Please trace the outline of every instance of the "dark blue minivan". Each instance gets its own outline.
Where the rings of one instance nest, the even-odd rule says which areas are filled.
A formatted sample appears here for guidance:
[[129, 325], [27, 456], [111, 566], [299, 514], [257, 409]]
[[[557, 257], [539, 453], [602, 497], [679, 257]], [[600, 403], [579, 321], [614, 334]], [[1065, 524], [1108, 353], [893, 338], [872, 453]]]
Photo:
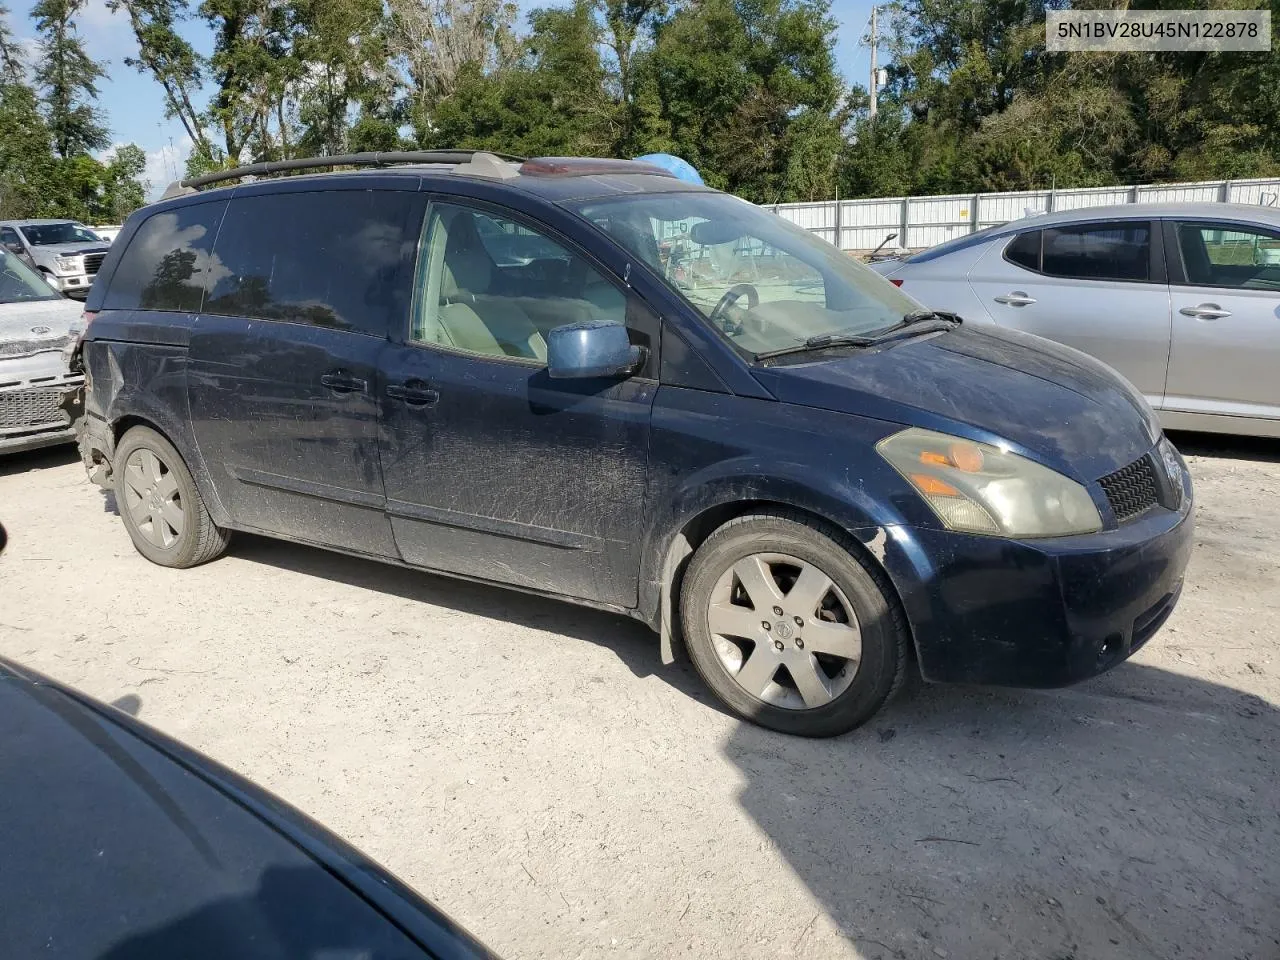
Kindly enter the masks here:
[[[1192, 487], [1184, 465], [1140, 394], [1107, 367], [1067, 347], [929, 311], [827, 243], [746, 202], [629, 161], [553, 158], [527, 161], [460, 152], [351, 156], [251, 167], [186, 182], [129, 218], [89, 294], [80, 352], [87, 385], [80, 449], [92, 479], [112, 489], [136, 549], [156, 563], [183, 568], [215, 558], [238, 529], [624, 612], [659, 630], [665, 659], [684, 649], [710, 687], [736, 712], [773, 729], [811, 736], [839, 734], [867, 721], [915, 668], [925, 679], [1049, 687], [1085, 679], [1121, 662], [1155, 633], [1176, 605], [1192, 542]], [[356, 169], [243, 181], [244, 175], [324, 164]]]

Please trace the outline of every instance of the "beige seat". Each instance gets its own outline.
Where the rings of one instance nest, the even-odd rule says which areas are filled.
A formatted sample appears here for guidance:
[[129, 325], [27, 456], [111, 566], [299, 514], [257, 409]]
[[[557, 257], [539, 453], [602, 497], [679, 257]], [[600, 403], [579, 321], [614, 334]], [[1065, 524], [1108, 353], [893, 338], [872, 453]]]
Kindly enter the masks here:
[[459, 211], [449, 224], [442, 266], [438, 319], [442, 339], [461, 349], [477, 352], [546, 360], [546, 342], [539, 329], [513, 298], [489, 293], [495, 268], [477, 233], [471, 213]]

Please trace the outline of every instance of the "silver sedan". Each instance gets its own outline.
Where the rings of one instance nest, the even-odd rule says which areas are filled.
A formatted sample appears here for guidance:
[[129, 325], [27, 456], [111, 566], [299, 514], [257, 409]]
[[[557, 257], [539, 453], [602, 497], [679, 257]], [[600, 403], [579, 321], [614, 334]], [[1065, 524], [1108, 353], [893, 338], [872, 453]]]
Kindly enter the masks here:
[[1165, 427], [1280, 437], [1280, 208], [1199, 203], [1088, 208], [1027, 218], [950, 241], [904, 260], [876, 263], [871, 266], [929, 308], [959, 313], [966, 322], [1004, 325], [1068, 344], [1109, 364], [1136, 385], [1159, 412]]

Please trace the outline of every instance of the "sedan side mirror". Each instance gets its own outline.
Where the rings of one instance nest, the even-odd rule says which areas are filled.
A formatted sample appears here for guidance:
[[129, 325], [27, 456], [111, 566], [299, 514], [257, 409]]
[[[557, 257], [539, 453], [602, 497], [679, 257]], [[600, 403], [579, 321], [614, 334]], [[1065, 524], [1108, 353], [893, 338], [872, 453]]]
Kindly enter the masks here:
[[627, 329], [624, 325], [607, 321], [594, 320], [564, 325], [551, 330], [547, 336], [549, 377], [557, 379], [570, 379], [631, 376], [641, 366], [645, 356], [644, 349], [630, 343]]
[[17, 242], [7, 242], [3, 245], [9, 252], [18, 255], [23, 255], [25, 251], [21, 243]]

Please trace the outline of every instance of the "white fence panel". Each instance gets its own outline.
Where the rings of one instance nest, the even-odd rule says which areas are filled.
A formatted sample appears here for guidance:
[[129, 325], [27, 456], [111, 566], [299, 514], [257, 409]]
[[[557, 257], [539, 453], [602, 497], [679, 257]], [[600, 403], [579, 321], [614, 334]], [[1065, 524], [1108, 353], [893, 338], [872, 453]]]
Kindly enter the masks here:
[[1268, 205], [1269, 206], [1280, 206], [1280, 179], [1250, 180], [1228, 182], [1228, 202], [1235, 203]]
[[777, 205], [774, 212], [848, 251], [866, 251], [878, 247], [890, 233], [898, 234], [895, 244], [918, 250], [982, 229], [1040, 213], [1135, 203], [1230, 201], [1236, 203], [1280, 206], [1280, 178], [1153, 185], [1141, 185], [905, 198], [879, 198]]
[[858, 250], [873, 249], [879, 246], [890, 233], [902, 234], [903, 197], [884, 200], [865, 200], [843, 201], [841, 205], [841, 249]]
[[1223, 182], [1207, 182], [1165, 185], [1143, 185], [1135, 188], [1136, 202], [1141, 203], [1190, 202], [1214, 202], [1222, 200]]
[[904, 246], [914, 249], [931, 246], [972, 232], [972, 215], [976, 197], [972, 195], [917, 198], [908, 198], [907, 203], [907, 237], [898, 239]]
[[1025, 191], [1017, 192], [986, 194], [977, 195], [975, 199], [978, 211], [976, 225], [980, 229], [998, 225], [1030, 215], [1046, 212], [1050, 196], [1050, 191]]
[[1053, 197], [1053, 211], [1060, 211], [1125, 204], [1132, 201], [1132, 187], [1111, 187], [1109, 188], [1084, 188], [1055, 191]]

